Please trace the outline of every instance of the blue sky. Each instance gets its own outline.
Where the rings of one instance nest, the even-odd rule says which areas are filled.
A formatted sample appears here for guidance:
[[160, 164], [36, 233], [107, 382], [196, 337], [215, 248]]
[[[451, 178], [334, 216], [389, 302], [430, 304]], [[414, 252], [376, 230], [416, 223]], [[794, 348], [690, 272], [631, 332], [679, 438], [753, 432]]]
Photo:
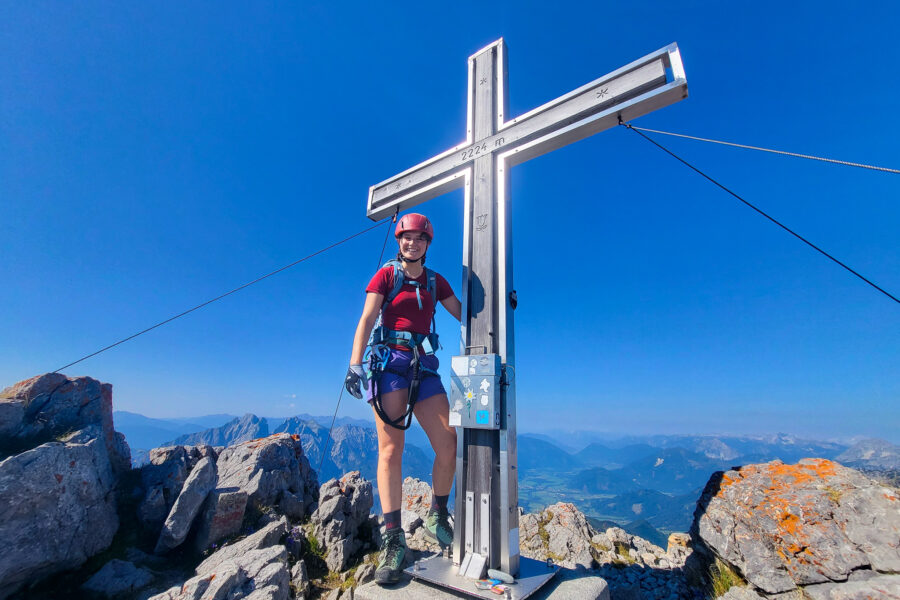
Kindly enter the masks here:
[[[54, 369], [364, 228], [367, 187], [453, 146], [464, 139], [466, 57], [501, 36], [509, 48], [510, 114], [516, 116], [674, 41], [681, 46], [691, 97], [634, 122], [640, 126], [899, 168], [895, 31], [900, 12], [895, 3], [779, 2], [587, 3], [448, 3], [439, 8], [419, 3], [78, 3], [4, 3], [0, 9], [0, 236], [0, 387]], [[900, 443], [900, 307], [630, 132], [617, 128], [518, 166], [512, 174], [520, 431], [555, 427], [627, 433], [783, 432], [823, 437], [881, 436]], [[331, 413], [337, 400], [366, 283], [378, 260], [385, 229], [380, 229], [65, 371], [113, 383], [115, 408], [161, 417], [250, 412], [274, 416]], [[900, 295], [900, 176], [661, 137], [667, 146], [883, 287]], [[463, 199], [458, 191], [421, 206], [438, 227], [428, 261], [459, 290]], [[341, 415], [368, 416], [367, 407], [344, 394]], [[456, 337], [457, 327], [446, 314], [437, 322], [446, 342]], [[445, 342], [444, 364], [455, 349]]]

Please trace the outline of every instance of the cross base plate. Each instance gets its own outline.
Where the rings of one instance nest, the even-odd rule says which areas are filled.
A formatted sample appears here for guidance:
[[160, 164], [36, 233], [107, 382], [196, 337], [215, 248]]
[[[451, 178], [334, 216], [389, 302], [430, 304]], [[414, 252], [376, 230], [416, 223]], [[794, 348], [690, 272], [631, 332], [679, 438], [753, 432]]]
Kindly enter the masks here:
[[[414, 565], [406, 569], [405, 573], [413, 577], [477, 598], [504, 599], [506, 596], [496, 594], [490, 590], [479, 590], [475, 588], [474, 581], [457, 574], [458, 568], [451, 560], [440, 555], [428, 559], [418, 561], [418, 568]], [[512, 594], [508, 597], [514, 600], [523, 600], [529, 597], [548, 581], [560, 570], [555, 564], [548, 567], [546, 563], [520, 556], [520, 572], [514, 584], [506, 584]]]

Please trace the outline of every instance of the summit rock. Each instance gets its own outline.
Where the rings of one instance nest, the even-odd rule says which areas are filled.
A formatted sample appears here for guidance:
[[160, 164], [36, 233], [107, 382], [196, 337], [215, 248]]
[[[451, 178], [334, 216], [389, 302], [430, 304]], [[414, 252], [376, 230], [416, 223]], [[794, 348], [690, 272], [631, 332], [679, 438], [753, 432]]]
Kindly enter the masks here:
[[[804, 459], [793, 465], [773, 461], [718, 473], [710, 479], [699, 501], [691, 533], [695, 543], [691, 571], [700, 580], [716, 559], [727, 565], [759, 593], [769, 595], [793, 592], [802, 587], [808, 597], [843, 597], [840, 590], [831, 594], [837, 584], [852, 583], [858, 588], [860, 580], [878, 576], [879, 586], [900, 587], [900, 537], [900, 500], [897, 490], [882, 486], [858, 472], [826, 459]], [[873, 589], [859, 597], [884, 598]]]
[[0, 392], [0, 429], [5, 455], [0, 464], [0, 599], [61, 571], [75, 568], [109, 546], [119, 526], [115, 492], [117, 476], [130, 468], [129, 449], [123, 437], [115, 432], [112, 421], [112, 386], [87, 377], [69, 378], [55, 372], [22, 381]]

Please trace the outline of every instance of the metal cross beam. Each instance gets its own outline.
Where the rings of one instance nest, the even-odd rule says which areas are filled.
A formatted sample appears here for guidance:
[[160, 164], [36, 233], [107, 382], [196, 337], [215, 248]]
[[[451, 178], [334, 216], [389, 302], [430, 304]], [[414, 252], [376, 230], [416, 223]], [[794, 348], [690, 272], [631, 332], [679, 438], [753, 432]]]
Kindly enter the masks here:
[[493, 429], [461, 427], [458, 436], [453, 562], [460, 565], [468, 554], [487, 557], [487, 566], [513, 574], [519, 573], [518, 503], [516, 440], [515, 379], [506, 370], [515, 365], [513, 325], [511, 224], [508, 193], [509, 167], [686, 98], [688, 86], [676, 44], [665, 47], [516, 118], [507, 120], [507, 77], [505, 45], [502, 38], [471, 56], [468, 62], [468, 99], [466, 140], [462, 143], [369, 189], [367, 216], [375, 221], [460, 187], [465, 187], [462, 302], [463, 314], [460, 355], [498, 354], [502, 369], [499, 422]]
[[688, 97], [687, 84], [677, 45], [672, 44], [509, 121], [505, 120], [507, 108], [506, 49], [501, 39], [469, 57], [467, 133], [465, 142], [370, 188], [367, 215], [374, 221], [463, 186], [476, 160], [485, 154], [498, 155], [509, 167], [617, 125], [619, 120], [628, 121]]

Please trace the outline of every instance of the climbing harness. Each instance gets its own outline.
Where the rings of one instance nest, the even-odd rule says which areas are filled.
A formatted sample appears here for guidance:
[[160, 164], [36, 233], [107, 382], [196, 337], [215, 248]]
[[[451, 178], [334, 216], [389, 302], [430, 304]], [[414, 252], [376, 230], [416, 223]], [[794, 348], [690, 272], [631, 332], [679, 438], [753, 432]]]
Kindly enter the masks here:
[[[427, 377], [438, 376], [437, 372], [425, 366], [421, 361], [422, 355], [431, 355], [440, 347], [433, 310], [431, 331], [428, 335], [404, 331], [389, 330], [383, 324], [383, 308], [392, 302], [400, 292], [404, 285], [414, 286], [419, 309], [423, 309], [421, 290], [422, 284], [406, 277], [400, 260], [393, 259], [384, 264], [382, 268], [392, 267], [394, 284], [391, 291], [385, 298], [368, 342], [363, 362], [367, 369], [372, 388], [372, 403], [377, 415], [385, 424], [401, 430], [406, 430], [411, 426], [414, 407], [418, 397], [418, 391], [422, 380]], [[378, 381], [385, 371], [406, 378], [411, 373], [406, 412], [393, 420], [384, 410], [381, 392], [378, 388]], [[391, 346], [398, 346], [413, 354], [408, 370], [400, 371], [390, 368], [389, 363]], [[436, 272], [424, 266], [426, 281], [425, 287], [436, 309]]]

